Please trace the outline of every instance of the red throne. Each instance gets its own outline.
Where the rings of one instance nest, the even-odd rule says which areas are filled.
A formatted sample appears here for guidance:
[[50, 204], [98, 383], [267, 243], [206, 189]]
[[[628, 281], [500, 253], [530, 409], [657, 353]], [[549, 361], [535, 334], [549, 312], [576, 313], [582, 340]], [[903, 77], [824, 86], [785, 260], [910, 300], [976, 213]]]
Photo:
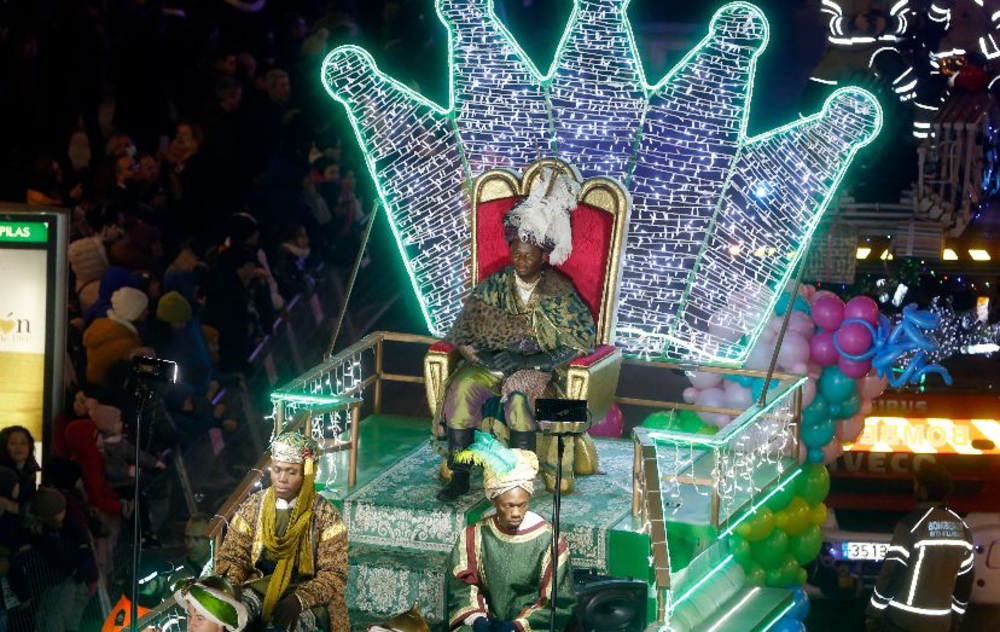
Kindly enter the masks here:
[[[571, 280], [586, 305], [590, 308], [597, 326], [597, 346], [594, 352], [571, 362], [567, 377], [567, 397], [585, 400], [596, 424], [612, 406], [621, 365], [621, 352], [613, 346], [613, 338], [616, 292], [620, 276], [621, 254], [628, 211], [628, 196], [616, 181], [605, 178], [593, 178], [581, 182], [580, 203], [571, 215], [573, 242], [572, 255], [558, 269]], [[502, 219], [505, 213], [525, 196], [543, 168], [555, 168], [579, 180], [580, 176], [570, 165], [557, 159], [542, 159], [529, 166], [522, 177], [510, 171], [499, 169], [489, 171], [476, 178], [473, 189], [471, 289], [485, 278], [511, 264], [509, 248], [505, 238]], [[440, 340], [430, 348], [425, 360], [425, 382], [430, 409], [435, 411], [443, 395], [443, 384], [460, 359], [457, 349], [449, 343]], [[588, 441], [577, 446], [576, 473], [581, 474], [596, 467], [596, 451], [592, 458], [579, 454], [581, 448], [586, 452]]]

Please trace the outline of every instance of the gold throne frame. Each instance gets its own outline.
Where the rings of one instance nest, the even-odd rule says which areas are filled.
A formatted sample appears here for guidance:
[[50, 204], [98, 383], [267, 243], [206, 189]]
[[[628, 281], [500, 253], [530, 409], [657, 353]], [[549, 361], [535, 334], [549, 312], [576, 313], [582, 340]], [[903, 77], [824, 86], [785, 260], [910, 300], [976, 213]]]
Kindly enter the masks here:
[[[603, 418], [613, 403], [622, 361], [621, 351], [613, 347], [616, 316], [617, 291], [621, 275], [622, 252], [628, 221], [629, 197], [620, 184], [611, 178], [597, 177], [582, 180], [578, 171], [569, 164], [557, 158], [543, 158], [529, 165], [522, 176], [506, 169], [495, 168], [485, 172], [475, 179], [472, 188], [470, 290], [476, 286], [479, 274], [477, 231], [478, 204], [499, 199], [526, 195], [535, 179], [541, 175], [542, 169], [553, 168], [581, 182], [580, 202], [613, 216], [611, 239], [604, 276], [604, 284], [596, 321], [598, 347], [594, 354], [574, 361], [567, 370], [567, 397], [586, 401], [595, 421]], [[426, 399], [433, 413], [442, 400], [445, 380], [454, 370], [461, 357], [457, 350], [433, 345], [424, 358]]]

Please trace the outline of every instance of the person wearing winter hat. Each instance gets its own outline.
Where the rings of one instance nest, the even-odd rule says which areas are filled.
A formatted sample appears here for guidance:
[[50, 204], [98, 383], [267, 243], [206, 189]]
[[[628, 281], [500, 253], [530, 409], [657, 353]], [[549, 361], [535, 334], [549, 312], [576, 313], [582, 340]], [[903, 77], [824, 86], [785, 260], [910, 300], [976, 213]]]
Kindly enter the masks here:
[[247, 625], [249, 616], [246, 606], [240, 601], [236, 590], [228, 579], [218, 576], [208, 576], [200, 579], [184, 581], [174, 593], [175, 602], [187, 612], [187, 632], [241, 632]]
[[[553, 580], [549, 563], [552, 549], [552, 526], [539, 515], [528, 510], [538, 471], [538, 459], [533, 451], [506, 448], [490, 434], [476, 431], [473, 444], [455, 457], [458, 462], [480, 465], [484, 471], [484, 492], [493, 505], [494, 512], [473, 525], [461, 530], [447, 566], [448, 619], [452, 630], [464, 625], [472, 627], [474, 632], [508, 632], [549, 629], [550, 613], [548, 601], [551, 597]], [[571, 616], [575, 603], [568, 545], [564, 537], [560, 537], [558, 545], [558, 564], [555, 630], [563, 630]]]
[[157, 304], [156, 315], [158, 319], [168, 324], [175, 329], [183, 328], [192, 319], [192, 310], [190, 305], [183, 295], [176, 291], [170, 291], [163, 295]]
[[143, 320], [147, 314], [148, 298], [141, 290], [130, 287], [123, 287], [115, 291], [111, 298], [112, 307], [107, 313], [106, 317], [96, 319], [84, 333], [83, 341], [87, 352], [87, 381], [107, 387], [108, 370], [116, 364], [129, 359], [143, 344], [135, 324]]
[[202, 395], [207, 391], [212, 380], [212, 361], [200, 322], [194, 318], [192, 306], [180, 291], [169, 291], [161, 297], [157, 306], [156, 314], [158, 319], [170, 325], [170, 329], [164, 354], [177, 362], [185, 381], [195, 394]]
[[[97, 442], [98, 449], [103, 454], [106, 480], [108, 485], [122, 498], [131, 498], [134, 493], [135, 463], [135, 445], [122, 434], [124, 427], [121, 410], [112, 406], [97, 404], [90, 409], [90, 416], [94, 421], [98, 431]], [[139, 465], [144, 469], [166, 469], [165, 463], [144, 451], [139, 451]]]
[[55, 531], [61, 529], [65, 518], [67, 506], [65, 498], [58, 490], [48, 487], [40, 487], [31, 502], [29, 510], [30, 515], [40, 524]]
[[132, 271], [119, 266], [110, 266], [103, 274], [99, 283], [99, 292], [97, 302], [84, 312], [84, 323], [88, 326], [97, 318], [104, 317], [111, 308], [111, 298], [116, 291], [123, 287], [138, 287], [138, 279]]
[[[436, 497], [443, 502], [453, 501], [469, 491], [470, 467], [454, 460], [454, 455], [471, 445], [475, 429], [492, 428], [514, 448], [534, 451], [537, 426], [533, 413], [535, 400], [543, 394], [565, 392], [565, 366], [576, 357], [593, 352], [597, 330], [591, 313], [570, 281], [549, 265], [562, 265], [572, 253], [570, 214], [577, 206], [580, 184], [574, 174], [544, 168], [530, 186], [530, 193], [507, 213], [502, 222], [509, 245], [512, 265], [490, 275], [474, 289], [447, 336], [447, 341], [458, 347], [465, 361], [445, 384], [445, 397], [435, 413], [435, 427], [438, 437], [447, 440], [451, 478]], [[484, 426], [484, 406], [493, 400], [500, 406], [486, 406], [486, 410], [497, 409], [490, 423]]]

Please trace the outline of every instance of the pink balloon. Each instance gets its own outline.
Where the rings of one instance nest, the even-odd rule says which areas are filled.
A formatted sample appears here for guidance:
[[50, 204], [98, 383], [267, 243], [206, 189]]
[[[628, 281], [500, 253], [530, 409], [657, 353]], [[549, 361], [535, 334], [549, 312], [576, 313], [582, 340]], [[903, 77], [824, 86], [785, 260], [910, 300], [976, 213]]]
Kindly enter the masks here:
[[723, 376], [721, 373], [717, 373], [704, 371], [696, 371], [688, 377], [694, 387], [700, 389], [705, 389], [719, 386], [723, 381]]
[[869, 399], [863, 399], [860, 406], [859, 410], [859, 414], [863, 416], [868, 416], [871, 412], [873, 408], [873, 402]]
[[834, 439], [822, 448], [823, 456], [822, 465], [828, 465], [832, 463], [843, 454], [843, 447], [840, 441]]
[[[723, 390], [719, 388], [711, 388], [699, 392], [697, 397], [694, 403], [699, 406], [721, 408], [725, 408], [725, 394]], [[698, 416], [703, 420], [709, 423], [717, 424], [717, 413], [703, 412], [697, 412]]]
[[797, 311], [793, 311], [789, 319], [789, 323], [787, 331], [790, 333], [797, 333], [807, 339], [809, 339], [815, 334], [815, 326], [810, 316], [802, 312]]
[[624, 426], [624, 420], [623, 415], [619, 407], [613, 404], [599, 424], [593, 426], [587, 431], [590, 435], [594, 436], [614, 438], [620, 438], [623, 432]]
[[824, 296], [813, 303], [811, 310], [813, 319], [816, 325], [825, 330], [835, 330], [839, 328], [844, 318], [844, 313], [845, 307], [843, 302], [838, 298], [834, 296]]
[[682, 393], [682, 397], [685, 402], [689, 404], [693, 404], [696, 400], [699, 393], [698, 389], [693, 387], [689, 387], [684, 389]]
[[857, 361], [851, 360], [845, 357], [841, 356], [838, 361], [838, 366], [843, 373], [848, 377], [857, 379], [865, 376], [871, 368], [871, 360], [867, 359], [862, 361]]
[[840, 356], [834, 345], [834, 331], [823, 331], [813, 336], [810, 342], [811, 360], [822, 366], [832, 366], [836, 365]]
[[742, 410], [750, 407], [753, 403], [752, 393], [749, 387], [742, 386], [735, 382], [731, 382], [727, 380], [725, 384], [724, 401], [726, 407]]
[[799, 363], [803, 363], [807, 362], [810, 356], [810, 342], [797, 333], [787, 332], [780, 349], [778, 358], [778, 362], [782, 367], [789, 368]]
[[708, 420], [708, 423], [711, 423], [721, 429], [727, 425], [732, 422], [732, 417], [722, 414], [714, 414], [711, 420]]
[[782, 326], [783, 320], [783, 316], [774, 316], [769, 317], [766, 327], [776, 333], [779, 333]]
[[873, 368], [858, 384], [859, 392], [863, 399], [870, 400], [881, 395], [888, 386], [888, 377], [879, 378]]
[[841, 326], [836, 335], [841, 349], [844, 353], [851, 355], [860, 355], [865, 353], [871, 348], [872, 342], [872, 337], [870, 332], [865, 326], [860, 323], [853, 322], [844, 324]]
[[879, 318], [879, 311], [878, 304], [871, 298], [867, 296], [857, 296], [850, 299], [845, 306], [843, 314], [845, 319], [860, 319], [865, 321], [873, 326], [877, 326]]
[[820, 364], [811, 360], [807, 365], [807, 373], [809, 377], [815, 380], [818, 380], [822, 372], [823, 368]]
[[773, 343], [777, 336], [776, 332], [768, 327], [765, 327], [762, 331], [759, 340], [765, 343]]
[[803, 284], [799, 288], [799, 294], [809, 302], [811, 298], [817, 291], [815, 287], [811, 285]]
[[800, 442], [799, 445], [799, 451], [797, 459], [798, 464], [801, 465], [805, 463], [807, 458], [807, 453], [808, 449], [805, 444]]
[[811, 306], [824, 297], [828, 297], [839, 298], [834, 292], [827, 290], [816, 290], [812, 295], [810, 301]]
[[836, 432], [836, 436], [838, 440], [845, 443], [849, 443], [854, 441], [860, 436], [864, 429], [865, 425], [865, 416], [860, 413], [850, 418], [837, 423]]
[[807, 375], [809, 370], [808, 363], [802, 362], [797, 363], [788, 369], [793, 373], [799, 375]]
[[768, 370], [774, 350], [774, 345], [763, 341], [759, 341], [751, 351], [745, 365], [748, 368], [756, 370]]
[[802, 407], [804, 408], [810, 405], [815, 398], [817, 390], [817, 383], [815, 379], [808, 379], [802, 386]]

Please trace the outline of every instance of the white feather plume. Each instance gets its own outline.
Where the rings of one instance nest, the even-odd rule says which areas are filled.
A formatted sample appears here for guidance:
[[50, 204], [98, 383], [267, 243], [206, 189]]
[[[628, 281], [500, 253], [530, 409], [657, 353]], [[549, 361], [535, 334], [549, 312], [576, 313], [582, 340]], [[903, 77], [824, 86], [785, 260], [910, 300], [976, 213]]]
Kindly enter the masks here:
[[[577, 207], [580, 190], [580, 183], [570, 175], [560, 172], [555, 169], [543, 169], [532, 186], [527, 198], [511, 210], [514, 222], [518, 227], [518, 236], [521, 241], [542, 245], [551, 244], [553, 248], [548, 258], [552, 265], [560, 265], [568, 259], [572, 252], [572, 234], [569, 214]], [[549, 192], [551, 178], [556, 179]]]

